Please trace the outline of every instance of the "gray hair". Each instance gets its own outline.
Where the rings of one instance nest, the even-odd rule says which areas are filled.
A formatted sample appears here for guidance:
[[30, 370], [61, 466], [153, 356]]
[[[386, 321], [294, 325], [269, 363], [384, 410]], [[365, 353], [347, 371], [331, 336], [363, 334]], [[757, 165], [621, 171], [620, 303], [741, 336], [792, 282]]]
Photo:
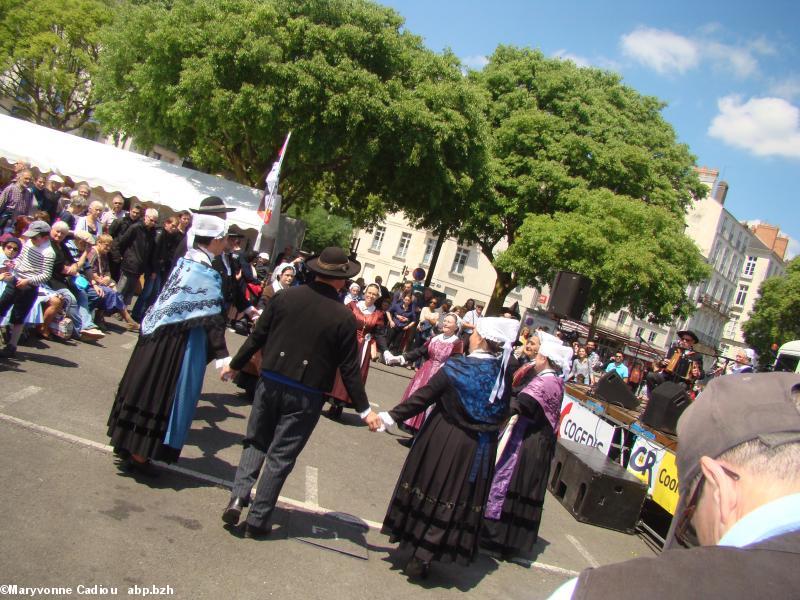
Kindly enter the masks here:
[[[734, 447], [720, 455], [717, 459], [728, 462], [733, 465], [742, 466], [754, 473], [767, 476], [780, 481], [800, 482], [800, 442], [791, 442], [775, 446], [769, 446], [757, 438], [745, 442]], [[796, 407], [800, 412], [800, 389], [797, 385], [792, 392], [792, 396]]]
[[66, 222], [62, 221], [59, 221], [52, 225], [51, 230], [52, 231], [70, 231], [69, 226]]
[[145, 216], [156, 220], [159, 218], [159, 214], [157, 210], [153, 208], [147, 208], [145, 212]]

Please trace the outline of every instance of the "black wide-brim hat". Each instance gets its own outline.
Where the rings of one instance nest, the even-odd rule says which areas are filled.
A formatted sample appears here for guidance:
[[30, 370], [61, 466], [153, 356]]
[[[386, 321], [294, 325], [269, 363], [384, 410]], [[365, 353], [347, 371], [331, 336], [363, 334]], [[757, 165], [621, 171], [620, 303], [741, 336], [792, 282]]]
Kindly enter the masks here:
[[679, 338], [685, 335], [691, 337], [694, 341], [695, 344], [699, 343], [699, 341], [700, 341], [698, 337], [693, 331], [689, 330], [684, 330], [682, 331], [678, 331], [678, 336]]
[[361, 264], [357, 261], [349, 259], [346, 253], [341, 248], [335, 247], [327, 247], [320, 254], [306, 261], [306, 265], [309, 270], [321, 276], [337, 279], [348, 279], [361, 272]]
[[190, 209], [191, 212], [199, 214], [214, 214], [227, 213], [236, 210], [235, 208], [226, 206], [221, 198], [214, 196], [209, 196], [201, 201], [199, 209]]

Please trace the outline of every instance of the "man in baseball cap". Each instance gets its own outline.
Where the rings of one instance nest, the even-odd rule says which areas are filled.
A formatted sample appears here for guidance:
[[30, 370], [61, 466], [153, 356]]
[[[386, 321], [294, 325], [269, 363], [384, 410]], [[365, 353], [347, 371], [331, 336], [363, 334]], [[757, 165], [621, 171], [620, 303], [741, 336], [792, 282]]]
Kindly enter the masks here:
[[647, 582], [647, 598], [758, 598], [762, 600], [794, 597], [800, 588], [800, 478], [800, 375], [791, 373], [747, 373], [713, 379], [700, 396], [688, 407], [679, 420], [677, 461], [680, 497], [662, 555], [655, 558], [644, 558], [587, 570], [558, 589], [550, 598], [640, 598], [644, 592], [636, 586], [619, 584], [636, 581]]

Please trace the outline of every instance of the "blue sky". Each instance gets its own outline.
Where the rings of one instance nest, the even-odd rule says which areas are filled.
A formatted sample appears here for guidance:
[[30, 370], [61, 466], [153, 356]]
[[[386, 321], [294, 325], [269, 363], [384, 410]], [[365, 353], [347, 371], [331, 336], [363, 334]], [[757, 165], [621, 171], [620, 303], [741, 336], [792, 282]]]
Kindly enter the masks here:
[[731, 184], [725, 206], [740, 221], [760, 220], [776, 225], [793, 240], [789, 247], [793, 255], [800, 253], [800, 74], [800, 2], [785, 0], [758, 2], [754, 0], [653, 2], [628, 0], [543, 2], [531, 0], [383, 0], [405, 18], [407, 29], [423, 37], [428, 47], [438, 52], [449, 47], [466, 65], [479, 69], [499, 43], [539, 48], [543, 53], [618, 72], [626, 84], [644, 94], [656, 96], [669, 104], [663, 114], [697, 158], [697, 165], [719, 169], [721, 178]]

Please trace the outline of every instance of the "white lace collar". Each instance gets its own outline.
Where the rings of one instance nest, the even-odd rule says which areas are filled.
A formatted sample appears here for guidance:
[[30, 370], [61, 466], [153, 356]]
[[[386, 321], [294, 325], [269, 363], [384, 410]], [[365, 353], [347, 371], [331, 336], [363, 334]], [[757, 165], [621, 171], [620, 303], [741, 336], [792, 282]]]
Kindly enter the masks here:
[[367, 307], [364, 300], [357, 301], [357, 306], [360, 311], [365, 314], [372, 314], [376, 309], [375, 303], [371, 306]]
[[203, 248], [199, 247], [200, 248], [189, 248], [184, 256], [186, 259], [205, 264], [211, 266], [211, 262], [213, 258], [213, 255]]
[[469, 355], [470, 358], [485, 359], [494, 359], [499, 358], [495, 355], [485, 350], [480, 349], [472, 352]]
[[454, 334], [450, 336], [445, 336], [443, 332], [434, 337], [432, 341], [434, 340], [447, 343], [452, 343], [456, 342], [459, 338], [458, 334]]

